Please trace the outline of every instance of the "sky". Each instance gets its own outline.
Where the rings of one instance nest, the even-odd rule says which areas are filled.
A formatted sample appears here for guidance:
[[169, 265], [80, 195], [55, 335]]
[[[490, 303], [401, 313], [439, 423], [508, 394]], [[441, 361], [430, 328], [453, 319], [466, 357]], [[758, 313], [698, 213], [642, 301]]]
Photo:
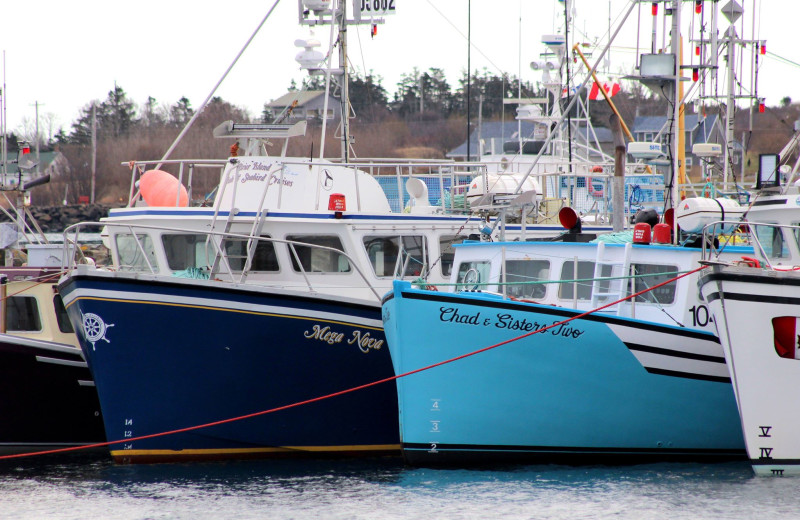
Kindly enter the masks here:
[[[124, 89], [130, 99], [141, 106], [151, 95], [159, 104], [172, 105], [185, 95], [195, 109], [207, 98], [276, 0], [240, 0], [230, 3], [177, 0], [139, 0], [132, 2], [37, 0], [26, 2], [7, 0], [0, 7], [0, 51], [4, 55], [2, 75], [7, 127], [11, 132], [35, 121], [37, 102], [42, 133], [62, 127], [68, 132], [83, 107], [95, 100], [103, 101], [116, 84]], [[467, 33], [472, 41], [470, 69], [521, 76], [524, 81], [538, 81], [542, 75], [528, 67], [545, 49], [540, 36], [554, 33], [563, 22], [563, 3], [552, 0], [395, 0], [396, 10], [371, 38], [369, 25], [349, 30], [348, 43], [351, 66], [383, 77], [382, 85], [392, 96], [402, 75], [434, 67], [444, 69], [452, 89], [467, 66]], [[215, 94], [257, 117], [265, 103], [285, 94], [293, 78], [299, 85], [306, 74], [295, 61], [295, 39], [309, 37], [309, 29], [298, 24], [298, 0], [281, 0]], [[787, 96], [800, 102], [800, 66], [785, 59], [798, 62], [795, 33], [800, 4], [793, 0], [738, 0], [745, 8], [744, 28], [739, 21], [740, 36], [767, 40], [768, 55], [761, 57], [758, 92], [771, 107]], [[577, 39], [605, 43], [609, 25], [615, 28], [629, 0], [574, 0]], [[653, 26], [649, 2], [633, 12], [611, 49], [609, 67], [616, 72], [633, 67], [638, 31], [641, 51], [649, 49]], [[685, 34], [700, 24], [689, 3], [682, 13]], [[330, 35], [329, 28], [317, 28], [314, 34], [326, 52]], [[659, 16], [656, 39], [660, 48], [663, 34]], [[755, 12], [755, 32], [750, 16]]]

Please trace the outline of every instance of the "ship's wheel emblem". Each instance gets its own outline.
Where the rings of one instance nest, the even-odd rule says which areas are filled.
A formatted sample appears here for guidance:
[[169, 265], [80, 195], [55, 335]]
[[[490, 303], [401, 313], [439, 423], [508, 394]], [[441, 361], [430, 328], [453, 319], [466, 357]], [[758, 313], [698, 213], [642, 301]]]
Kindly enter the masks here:
[[106, 324], [99, 315], [92, 313], [82, 314], [82, 324], [86, 338], [92, 345], [94, 351], [95, 347], [95, 343], [100, 340], [105, 340], [108, 344], [111, 341], [106, 338], [106, 333], [110, 327], [114, 327], [114, 324]]

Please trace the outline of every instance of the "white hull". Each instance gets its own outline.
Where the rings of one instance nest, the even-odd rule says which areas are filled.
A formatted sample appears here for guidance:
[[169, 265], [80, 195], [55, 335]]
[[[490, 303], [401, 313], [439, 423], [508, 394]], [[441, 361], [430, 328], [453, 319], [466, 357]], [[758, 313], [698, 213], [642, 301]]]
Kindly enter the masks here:
[[[723, 266], [717, 265], [699, 281], [700, 289], [714, 317], [727, 360], [740, 414], [748, 454], [757, 475], [770, 476], [800, 475], [800, 360], [795, 357], [781, 357], [776, 346], [776, 327], [772, 319], [780, 317], [793, 324], [792, 318], [800, 318], [800, 273], [795, 271], [772, 271], [745, 267]], [[792, 328], [789, 332], [789, 346], [793, 353], [797, 350], [798, 332]]]

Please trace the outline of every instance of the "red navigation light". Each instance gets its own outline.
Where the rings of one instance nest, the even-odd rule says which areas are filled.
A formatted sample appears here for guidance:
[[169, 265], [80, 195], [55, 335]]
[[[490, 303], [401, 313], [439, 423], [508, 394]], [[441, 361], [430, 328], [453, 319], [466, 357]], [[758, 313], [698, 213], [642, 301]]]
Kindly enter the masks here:
[[761, 102], [759, 102], [759, 103], [759, 113], [765, 113], [765, 108], [766, 110], [765, 103]]
[[760, 48], [760, 53], [763, 55], [767, 54], [766, 53], [766, 42], [762, 42]]
[[21, 151], [22, 155], [29, 154], [31, 151], [30, 146], [26, 145], [24, 145]]
[[698, 56], [700, 56], [700, 47], [698, 44], [695, 48], [695, 54]]
[[702, 0], [696, 0], [695, 5], [695, 11], [698, 15], [699, 14], [702, 12]]
[[374, 37], [377, 35], [377, 24], [373, 24], [371, 30], [371, 36]]
[[658, 4], [654, 2], [652, 4], [652, 15], [655, 16], [658, 14]]
[[346, 211], [346, 199], [344, 194], [335, 193], [330, 195], [329, 200], [328, 210], [338, 212]]
[[692, 71], [692, 78], [694, 82], [698, 81], [699, 77], [699, 69], [697, 68], [693, 68]]

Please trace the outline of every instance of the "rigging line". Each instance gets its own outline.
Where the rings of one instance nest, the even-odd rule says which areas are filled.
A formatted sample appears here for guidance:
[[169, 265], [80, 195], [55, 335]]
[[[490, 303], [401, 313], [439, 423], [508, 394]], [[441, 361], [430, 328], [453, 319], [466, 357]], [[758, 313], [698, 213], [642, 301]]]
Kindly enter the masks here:
[[765, 56], [771, 58], [775, 59], [785, 64], [789, 64], [800, 68], [800, 63], [798, 63], [789, 59], [779, 55], [771, 51], [767, 50]]
[[[433, 4], [431, 0], [426, 0], [429, 5], [460, 35], [463, 39], [468, 40], [467, 36], [448, 18]], [[502, 75], [506, 75], [506, 73], [496, 64], [480, 49], [476, 45], [470, 41], [470, 46], [473, 48], [482, 56]]]
[[362, 390], [445, 365], [512, 343], [538, 333], [542, 333], [575, 320], [580, 319], [607, 308], [650, 291], [707, 268], [708, 264], [701, 266], [677, 277], [665, 281], [652, 287], [632, 294], [594, 309], [586, 311], [541, 329], [532, 331], [516, 337], [455, 357], [397, 375], [325, 395], [273, 408], [239, 416], [168, 431], [104, 442], [35, 452], [22, 453], [0, 456], [0, 460], [4, 460], [51, 454], [64, 453], [97, 448], [172, 435], [240, 421], [302, 406]]
[[247, 41], [207, 97], [192, 117], [186, 124], [183, 129], [163, 156], [160, 163], [154, 169], [160, 169], [164, 161], [166, 161], [188, 131], [189, 129], [206, 107], [216, 91], [240, 58], [277, 6], [280, 0], [275, 0], [275, 2], [261, 21]]
[[[375, 112], [374, 105], [372, 101], [372, 92], [369, 86], [368, 80], [369, 76], [366, 67], [363, 49], [363, 45], [360, 36], [360, 31], [356, 29], [355, 31], [359, 46], [359, 53], [361, 57], [364, 77], [363, 79], [366, 90], [368, 104], [372, 119], [375, 120]], [[348, 98], [348, 103], [355, 114], [353, 107]], [[348, 91], [348, 97], [349, 99], [349, 89]]]

